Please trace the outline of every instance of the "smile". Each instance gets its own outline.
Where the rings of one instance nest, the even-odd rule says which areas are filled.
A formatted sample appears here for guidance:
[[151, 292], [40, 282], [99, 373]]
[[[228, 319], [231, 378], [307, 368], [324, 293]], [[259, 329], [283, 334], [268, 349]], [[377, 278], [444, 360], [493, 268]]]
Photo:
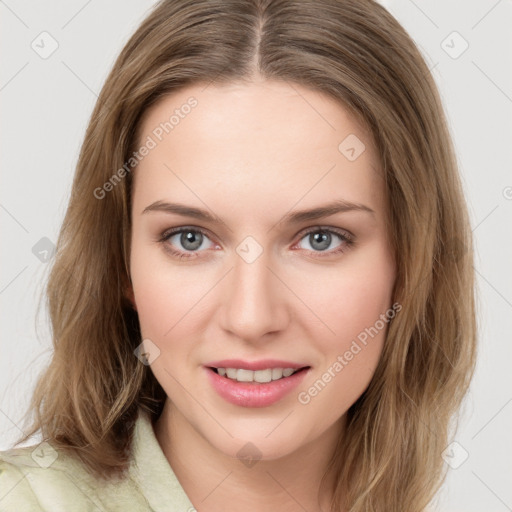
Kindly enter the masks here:
[[207, 373], [208, 379], [214, 391], [227, 402], [241, 407], [254, 408], [267, 407], [280, 401], [301, 383], [312, 367], [298, 368], [269, 368], [258, 370], [250, 370], [237, 368], [213, 367], [202, 367]]
[[266, 383], [288, 377], [302, 369], [286, 368], [270, 368], [254, 371], [245, 369], [229, 368], [224, 368], [211, 368], [221, 376], [240, 382], [245, 382]]

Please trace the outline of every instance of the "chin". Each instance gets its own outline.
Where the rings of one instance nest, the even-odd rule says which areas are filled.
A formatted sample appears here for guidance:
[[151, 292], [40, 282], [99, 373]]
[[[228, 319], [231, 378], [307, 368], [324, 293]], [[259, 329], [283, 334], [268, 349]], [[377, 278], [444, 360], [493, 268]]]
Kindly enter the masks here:
[[248, 467], [252, 467], [257, 461], [271, 461], [283, 458], [292, 453], [299, 448], [296, 435], [287, 435], [286, 438], [294, 440], [292, 445], [285, 444], [282, 436], [277, 436], [272, 440], [265, 438], [266, 435], [251, 435], [247, 431], [243, 438], [231, 438], [224, 443], [219, 444], [215, 443], [211, 443], [213, 447], [233, 459], [238, 459], [242, 463]]

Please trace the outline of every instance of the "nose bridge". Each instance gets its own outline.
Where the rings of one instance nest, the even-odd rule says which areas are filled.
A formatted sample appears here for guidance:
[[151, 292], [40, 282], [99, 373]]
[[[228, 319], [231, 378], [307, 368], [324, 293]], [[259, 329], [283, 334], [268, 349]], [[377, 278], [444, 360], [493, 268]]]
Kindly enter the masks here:
[[227, 285], [229, 288], [226, 292], [226, 299], [222, 301], [224, 309], [224, 328], [240, 338], [255, 341], [266, 334], [283, 328], [285, 307], [282, 294], [282, 285], [270, 269], [271, 263], [270, 255], [253, 240], [248, 239], [241, 243], [237, 248], [237, 253], [234, 257], [234, 267]]

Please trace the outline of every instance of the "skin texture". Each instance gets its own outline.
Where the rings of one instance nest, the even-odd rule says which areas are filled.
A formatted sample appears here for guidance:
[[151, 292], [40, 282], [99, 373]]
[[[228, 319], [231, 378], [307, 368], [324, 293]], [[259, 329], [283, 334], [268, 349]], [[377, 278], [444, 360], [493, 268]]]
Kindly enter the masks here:
[[[387, 206], [379, 159], [370, 136], [340, 104], [322, 94], [294, 84], [262, 80], [249, 84], [195, 85], [168, 96], [153, 105], [143, 118], [139, 140], [143, 143], [161, 123], [193, 95], [199, 103], [143, 159], [136, 169], [133, 194], [130, 266], [132, 283], [131, 298], [138, 313], [143, 337], [150, 340], [160, 351], [150, 368], [168, 395], [163, 413], [154, 426], [158, 442], [195, 507], [200, 511], [328, 511], [329, 494], [317, 497], [319, 483], [345, 424], [346, 412], [367, 388], [378, 364], [387, 329], [381, 329], [306, 405], [299, 402], [298, 393], [309, 389], [344, 354], [362, 331], [372, 326], [392, 305], [395, 264], [386, 229]], [[211, 387], [203, 364], [223, 358], [239, 358], [252, 361], [267, 358], [282, 359], [312, 366], [301, 387], [269, 407], [247, 408], [228, 403]], [[340, 199], [366, 205], [373, 213], [354, 210], [292, 225], [279, 222], [291, 211], [313, 208]], [[204, 209], [224, 219], [223, 225], [158, 211], [142, 213], [147, 206], [159, 200], [180, 203]], [[177, 233], [165, 242], [158, 241], [166, 230], [179, 227], [203, 228], [208, 234], [189, 260], [171, 256], [166, 247], [190, 254]], [[334, 233], [325, 251], [305, 230], [316, 226], [352, 233], [353, 245], [349, 245]], [[337, 147], [352, 133], [365, 144], [365, 150], [352, 162]], [[235, 250], [250, 235], [264, 251], [254, 262], [248, 264]], [[249, 442], [257, 447], [259, 460], [250, 467], [237, 458], [237, 452]]]

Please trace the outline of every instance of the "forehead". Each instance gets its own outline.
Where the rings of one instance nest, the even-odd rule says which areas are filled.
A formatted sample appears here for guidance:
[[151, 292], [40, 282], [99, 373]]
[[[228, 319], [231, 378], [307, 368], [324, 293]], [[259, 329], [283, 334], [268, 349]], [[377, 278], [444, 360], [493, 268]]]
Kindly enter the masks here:
[[342, 104], [322, 93], [286, 82], [263, 81], [249, 84], [237, 83], [221, 85], [196, 84], [164, 97], [144, 114], [139, 133], [139, 145], [152, 145], [151, 149], [137, 166], [135, 183], [140, 195], [150, 196], [170, 194], [176, 189], [190, 197], [191, 192], [199, 198], [221, 193], [224, 200], [262, 208], [261, 199], [279, 196], [285, 206], [291, 207], [300, 200], [304, 206], [326, 199], [340, 197], [353, 202], [382, 202], [383, 188], [379, 160], [370, 134]]

